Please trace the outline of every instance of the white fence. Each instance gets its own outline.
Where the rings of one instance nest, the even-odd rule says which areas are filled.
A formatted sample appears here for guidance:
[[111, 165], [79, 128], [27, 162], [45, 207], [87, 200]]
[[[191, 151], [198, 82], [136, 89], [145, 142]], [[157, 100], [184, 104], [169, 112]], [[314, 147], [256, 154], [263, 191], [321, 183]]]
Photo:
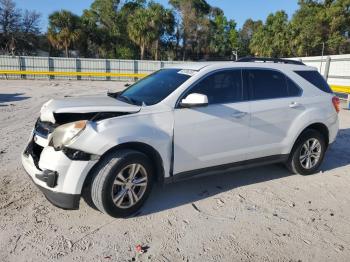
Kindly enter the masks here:
[[300, 60], [304, 63], [309, 66], [316, 67], [322, 75], [326, 77], [330, 85], [341, 86], [345, 86], [350, 87], [350, 54], [346, 55], [340, 55], [328, 56], [320, 57], [322, 56], [312, 57], [307, 57], [295, 58]]
[[[10, 56], [0, 56], [0, 70], [26, 71], [53, 72], [87, 72], [137, 74], [148, 74], [165, 67], [184, 63], [180, 61], [152, 61], [105, 59], [66, 58], [46, 57]], [[323, 75], [328, 76], [328, 80], [331, 85], [350, 86], [350, 54], [348, 55], [342, 55], [319, 57], [308, 57], [294, 58], [301, 60], [306, 64], [317, 68]], [[104, 77], [84, 76], [67, 76], [27, 75], [1, 74], [0, 78], [19, 79], [55, 79], [100, 80], [131, 80], [124, 77], [112, 77], [108, 76]]]
[[[109, 73], [136, 74], [148, 74], [165, 67], [181, 63], [183, 62], [167, 61], [149, 61], [129, 60], [107, 59], [66, 58], [46, 57], [14, 56], [0, 56], [0, 70], [47, 72], [86, 72]], [[90, 80], [125, 80], [125, 78], [115, 77], [72, 76], [65, 76], [27, 75], [2, 74], [0, 77], [4, 78], [15, 79], [67, 79]]]

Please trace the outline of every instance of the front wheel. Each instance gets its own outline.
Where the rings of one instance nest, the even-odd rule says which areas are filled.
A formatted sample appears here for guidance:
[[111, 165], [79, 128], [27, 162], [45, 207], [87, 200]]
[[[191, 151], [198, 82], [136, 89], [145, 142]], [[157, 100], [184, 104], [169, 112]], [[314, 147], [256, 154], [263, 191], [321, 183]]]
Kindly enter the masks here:
[[139, 210], [149, 196], [153, 182], [153, 168], [151, 163], [147, 156], [140, 152], [132, 150], [122, 150], [108, 156], [100, 163], [98, 168], [96, 169], [91, 182], [91, 198], [94, 204], [100, 211], [108, 214], [114, 217], [127, 217]]
[[319, 132], [315, 130], [311, 129], [305, 131], [299, 138], [296, 143], [291, 153], [287, 162], [287, 166], [289, 170], [293, 173], [297, 173], [303, 175], [309, 175], [317, 172], [324, 158], [325, 153], [326, 149], [326, 144], [324, 136]]

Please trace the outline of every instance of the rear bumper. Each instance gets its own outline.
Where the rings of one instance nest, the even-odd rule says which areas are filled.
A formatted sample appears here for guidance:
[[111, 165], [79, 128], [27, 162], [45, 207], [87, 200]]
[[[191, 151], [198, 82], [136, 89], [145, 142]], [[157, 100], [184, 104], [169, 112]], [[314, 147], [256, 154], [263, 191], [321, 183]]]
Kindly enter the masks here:
[[327, 126], [329, 131], [329, 143], [330, 145], [334, 143], [337, 137], [339, 130], [339, 119], [337, 114], [336, 116], [329, 118], [327, 122]]

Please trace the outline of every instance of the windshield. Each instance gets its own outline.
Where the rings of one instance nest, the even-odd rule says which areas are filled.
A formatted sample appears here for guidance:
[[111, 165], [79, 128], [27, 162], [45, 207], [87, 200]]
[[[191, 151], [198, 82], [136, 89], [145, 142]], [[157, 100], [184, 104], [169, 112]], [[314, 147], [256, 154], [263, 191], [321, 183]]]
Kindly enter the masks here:
[[193, 71], [189, 72], [188, 70], [174, 69], [163, 69], [148, 76], [137, 82], [128, 88], [119, 95], [118, 98], [119, 99], [132, 104], [141, 105], [153, 105], [158, 103], [164, 99], [174, 91], [187, 80], [191, 77], [191, 72], [193, 75]]

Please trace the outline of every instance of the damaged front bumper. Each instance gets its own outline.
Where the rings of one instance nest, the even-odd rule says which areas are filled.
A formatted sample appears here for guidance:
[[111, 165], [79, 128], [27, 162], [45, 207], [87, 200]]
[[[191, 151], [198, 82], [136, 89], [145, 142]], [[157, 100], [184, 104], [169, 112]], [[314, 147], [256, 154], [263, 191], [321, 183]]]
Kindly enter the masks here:
[[32, 180], [39, 188], [50, 202], [56, 206], [65, 209], [78, 209], [79, 207], [80, 196], [85, 179], [91, 169], [98, 160], [82, 161], [71, 160], [63, 151], [56, 151], [53, 147], [49, 146], [43, 147], [36, 143], [36, 134], [33, 134], [31, 139], [26, 149], [22, 155], [22, 165]]

